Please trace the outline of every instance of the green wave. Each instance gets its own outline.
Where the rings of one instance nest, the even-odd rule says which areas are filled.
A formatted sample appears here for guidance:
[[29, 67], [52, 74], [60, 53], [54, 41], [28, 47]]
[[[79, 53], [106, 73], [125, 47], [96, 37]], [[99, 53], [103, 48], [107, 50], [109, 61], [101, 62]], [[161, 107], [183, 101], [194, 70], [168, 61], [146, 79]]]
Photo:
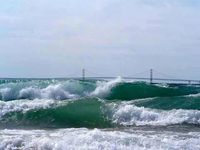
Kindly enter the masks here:
[[121, 83], [116, 86], [112, 88], [110, 93], [106, 98], [110, 100], [117, 99], [124, 100], [128, 100], [144, 98], [157, 97], [168, 97], [181, 96], [191, 94], [196, 94], [200, 91], [199, 87], [189, 86], [172, 86], [164, 87], [157, 85], [153, 85], [145, 83], [139, 82], [135, 82], [137, 83]]
[[[68, 100], [53, 104], [46, 108], [41, 107], [39, 108], [35, 108], [25, 111], [22, 109], [9, 112], [0, 117], [0, 128], [23, 128], [27, 127], [32, 128], [62, 128], [71, 127], [78, 128], [82, 127], [93, 128], [100, 128], [119, 127], [124, 126], [120, 122], [131, 122], [131, 118], [135, 119], [136, 124], [142, 120], [151, 122], [151, 118], [155, 122], [154, 118], [158, 115], [162, 116], [163, 115], [158, 113], [163, 113], [166, 115], [173, 116], [174, 110], [178, 112], [178, 119], [180, 119], [179, 111], [183, 112], [185, 116], [185, 123], [191, 123], [192, 118], [193, 116], [198, 123], [200, 111], [196, 113], [194, 110], [200, 110], [200, 96], [182, 96], [178, 97], [165, 97], [141, 99], [134, 100], [126, 102], [123, 101], [101, 100], [97, 98], [84, 98], [70, 101]], [[113, 117], [118, 120], [117, 122], [113, 122]], [[14, 105], [8, 107], [8, 109], [14, 107]], [[188, 122], [187, 117], [191, 117]], [[25, 104], [20, 106], [24, 107]], [[173, 117], [176, 119], [176, 116]]]
[[97, 99], [93, 99], [89, 98], [91, 99], [84, 99], [67, 102], [64, 104], [55, 107], [44, 109], [43, 108], [30, 110], [26, 112], [18, 111], [8, 113], [1, 118], [0, 121], [0, 127], [22, 127], [26, 126], [31, 127], [54, 128], [71, 127], [85, 127], [92, 128], [99, 127], [97, 128], [112, 127], [111, 122], [107, 120], [107, 119], [104, 115], [102, 108], [104, 104]]
[[179, 96], [177, 97], [160, 97], [151, 99], [141, 100], [134, 102], [135, 105], [139, 107], [143, 107], [155, 109], [169, 110], [174, 109], [179, 109], [196, 110], [200, 110], [200, 96]]
[[23, 81], [19, 81], [0, 84], [0, 100], [6, 101], [22, 99], [31, 99], [29, 100], [38, 99], [49, 99], [64, 100], [72, 98], [79, 98], [89, 96], [94, 96], [105, 99], [112, 100], [118, 99], [119, 100], [130, 100], [142, 98], [157, 97], [168, 97], [181, 96], [191, 94], [195, 94], [200, 93], [200, 87], [192, 86], [174, 86], [166, 85], [168, 86], [154, 85], [142, 82], [125, 82], [116, 80], [108, 81], [104, 81], [88, 80], [84, 81], [78, 80], [62, 80], [64, 81], [56, 80], [35, 80], [25, 81], [21, 80]]

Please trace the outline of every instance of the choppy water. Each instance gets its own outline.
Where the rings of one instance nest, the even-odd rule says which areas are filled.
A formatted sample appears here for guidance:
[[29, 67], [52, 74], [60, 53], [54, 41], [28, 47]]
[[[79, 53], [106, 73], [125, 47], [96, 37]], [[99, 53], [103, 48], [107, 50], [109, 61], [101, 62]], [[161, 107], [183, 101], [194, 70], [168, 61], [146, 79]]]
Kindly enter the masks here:
[[200, 149], [200, 87], [196, 86], [153, 85], [142, 82], [127, 82], [120, 78], [114, 80], [108, 81], [86, 80], [88, 81], [74, 80], [30, 80], [28, 81], [24, 80], [13, 82], [6, 82], [2, 81], [0, 85], [0, 150], [7, 149], [80, 149]]

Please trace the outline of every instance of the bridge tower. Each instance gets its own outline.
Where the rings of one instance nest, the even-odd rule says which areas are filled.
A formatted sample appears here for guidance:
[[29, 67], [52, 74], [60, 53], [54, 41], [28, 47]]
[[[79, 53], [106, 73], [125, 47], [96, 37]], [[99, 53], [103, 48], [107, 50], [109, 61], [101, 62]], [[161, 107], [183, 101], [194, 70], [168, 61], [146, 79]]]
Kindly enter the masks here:
[[82, 69], [82, 80], [85, 80], [85, 69]]
[[154, 83], [153, 82], [153, 69], [150, 69], [150, 84]]

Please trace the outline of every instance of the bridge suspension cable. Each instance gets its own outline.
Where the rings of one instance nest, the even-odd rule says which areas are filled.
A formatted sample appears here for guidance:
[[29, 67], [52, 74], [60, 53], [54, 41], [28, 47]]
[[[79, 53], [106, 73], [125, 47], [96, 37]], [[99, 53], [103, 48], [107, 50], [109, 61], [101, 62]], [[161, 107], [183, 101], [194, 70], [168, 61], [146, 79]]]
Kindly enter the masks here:
[[154, 72], [157, 74], [162, 76], [166, 78], [178, 79], [180, 79], [176, 77], [165, 73], [163, 73], [154, 69]]
[[142, 71], [131, 75], [131, 77], [134, 77], [140, 75], [145, 75], [146, 76], [149, 72], [149, 70], [144, 70], [146, 71]]

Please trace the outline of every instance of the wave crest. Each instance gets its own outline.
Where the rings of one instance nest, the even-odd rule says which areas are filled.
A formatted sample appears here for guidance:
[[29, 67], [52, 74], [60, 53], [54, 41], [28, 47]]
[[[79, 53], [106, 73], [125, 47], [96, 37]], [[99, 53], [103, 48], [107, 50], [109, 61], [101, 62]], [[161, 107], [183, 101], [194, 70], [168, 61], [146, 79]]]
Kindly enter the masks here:
[[124, 125], [126, 126], [135, 125], [139, 126], [140, 125], [156, 125], [161, 126], [177, 124], [181, 124], [185, 123], [190, 124], [195, 124], [199, 125], [200, 123], [200, 111], [196, 110], [185, 110], [181, 109], [173, 110], [166, 111], [162, 110], [151, 109], [142, 107], [138, 107], [134, 105], [128, 104], [122, 104], [118, 106], [111, 104], [109, 104], [110, 109], [112, 113], [112, 119], [113, 123], [118, 124]]
[[51, 85], [44, 89], [38, 89], [31, 87], [30, 87], [20, 90], [19, 94], [19, 98], [22, 99], [33, 99], [37, 98], [44, 99], [49, 99], [62, 100], [72, 98], [78, 97], [76, 95], [72, 94], [71, 94], [67, 91], [64, 90], [61, 84], [57, 84], [59, 85]]
[[103, 97], [108, 96], [108, 94], [110, 94], [111, 89], [117, 85], [118, 84], [122, 82], [123, 81], [121, 77], [116, 78], [115, 80], [107, 81], [109, 82], [105, 81], [99, 81], [97, 82], [97, 86], [95, 90], [91, 93], [92, 96], [96, 96]]
[[97, 127], [101, 128], [103, 127], [126, 126], [141, 126], [146, 125], [159, 126], [163, 126], [181, 124], [191, 124], [200, 125], [200, 111], [196, 110], [188, 110], [178, 109], [168, 110], [149, 109], [151, 108], [138, 107], [128, 102], [119, 103], [117, 102], [111, 102], [94, 98], [86, 98], [82, 99], [62, 101], [41, 99], [31, 100], [26, 100], [10, 101], [6, 102], [0, 101], [0, 125], [5, 126], [3, 125], [11, 124], [32, 126], [36, 126], [40, 125], [44, 127], [84, 127]]
[[0, 118], [1, 120], [3, 116], [9, 113], [14, 112], [21, 112], [25, 113], [30, 110], [44, 109], [51, 108], [54, 106], [55, 106], [60, 103], [58, 102], [53, 100], [41, 99], [42, 100], [38, 99], [34, 99], [36, 100], [26, 100], [10, 101], [6, 102], [2, 101], [0, 101]]
[[110, 100], [118, 99], [119, 100], [129, 100], [145, 98], [156, 97], [171, 97], [178, 96], [189, 95], [189, 94], [194, 97], [199, 95], [191, 95], [192, 94], [196, 94], [200, 92], [200, 87], [188, 87], [180, 86], [176, 87], [170, 86], [165, 86], [148, 84], [143, 82], [128, 82], [124, 81], [121, 77], [115, 79], [110, 81], [102, 81], [88, 80], [84, 81], [76, 80], [67, 80], [63, 81], [53, 80], [44, 80], [23, 82], [0, 84], [0, 100], [4, 100], [6, 101], [10, 100], [25, 99], [50, 99], [61, 100], [91, 96], [93, 96]]
[[93, 83], [82, 82], [77, 80], [69, 80], [65, 81], [61, 81], [59, 82], [54, 81], [50, 82], [44, 81], [36, 81], [15, 83], [11, 83], [0, 85], [0, 100], [4, 100], [6, 101], [10, 100], [25, 99], [31, 99], [29, 100], [38, 99], [49, 99], [62, 100], [80, 97], [82, 96], [86, 96], [87, 94], [92, 92], [95, 88], [95, 84]]

